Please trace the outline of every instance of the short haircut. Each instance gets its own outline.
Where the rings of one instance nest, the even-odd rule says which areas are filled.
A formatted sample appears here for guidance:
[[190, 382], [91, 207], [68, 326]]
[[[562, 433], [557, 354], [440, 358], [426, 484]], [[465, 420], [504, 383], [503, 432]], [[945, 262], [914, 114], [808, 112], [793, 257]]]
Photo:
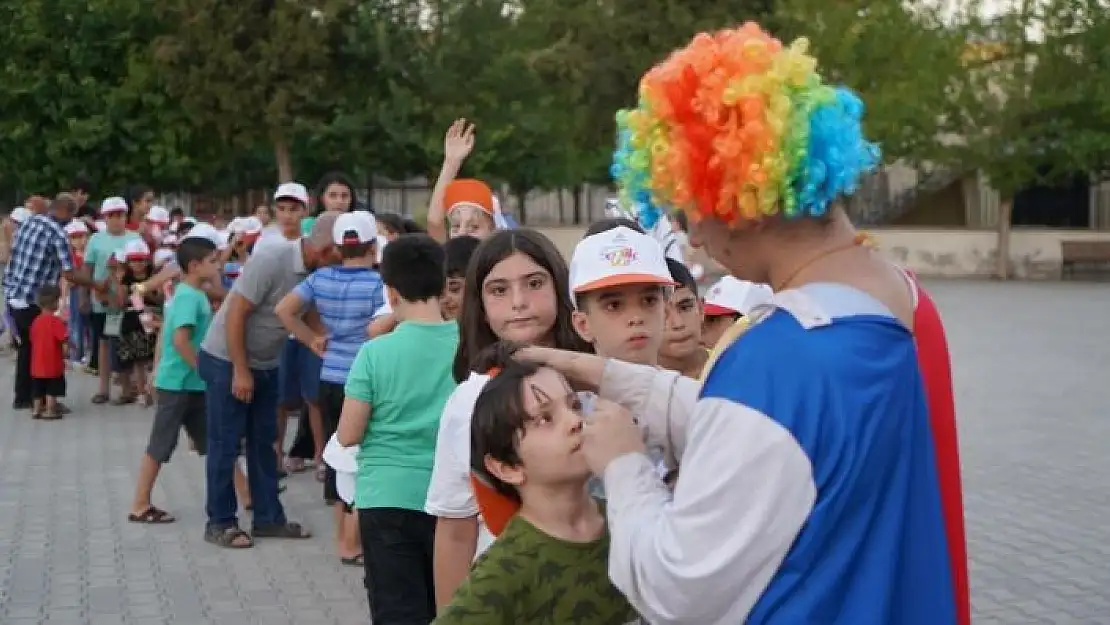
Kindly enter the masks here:
[[187, 237], [182, 240], [176, 250], [176, 261], [182, 273], [187, 274], [190, 272], [192, 264], [203, 260], [212, 253], [217, 250], [217, 245], [208, 239], [200, 237]]
[[629, 218], [621, 217], [606, 218], [596, 221], [589, 226], [584, 236], [585, 237], [591, 236], [612, 230], [619, 227], [626, 227], [635, 231], [641, 234], [646, 234], [644, 228], [635, 221]]
[[696, 281], [691, 273], [684, 263], [678, 261], [668, 257], [666, 261], [671, 277], [677, 284], [679, 288], [688, 288], [695, 296], [699, 295]]
[[469, 236], [460, 236], [449, 239], [443, 246], [446, 256], [445, 273], [448, 278], [457, 277], [465, 277], [467, 267], [475, 251], [481, 243], [479, 239]]
[[181, 216], [184, 217], [184, 209], [179, 206], [170, 210], [169, 214], [171, 219], [177, 216]]
[[61, 296], [60, 288], [56, 285], [48, 285], [40, 286], [36, 294], [36, 299], [39, 306], [44, 309], [52, 309], [57, 306]]
[[522, 498], [515, 487], [500, 480], [491, 474], [485, 466], [486, 456], [511, 466], [519, 466], [522, 462], [517, 447], [531, 417], [526, 409], [522, 390], [524, 380], [539, 370], [539, 365], [515, 361], [511, 358], [510, 351], [504, 344], [495, 344], [480, 354], [476, 361], [482, 361], [484, 370], [494, 366], [502, 369], [485, 384], [474, 405], [471, 427], [471, 470], [483, 481], [500, 494], [520, 503]]
[[74, 192], [79, 191], [83, 192], [87, 194], [92, 194], [94, 191], [94, 187], [90, 179], [84, 175], [77, 175], [71, 184], [69, 190]]
[[401, 215], [394, 213], [385, 212], [374, 215], [379, 226], [384, 226], [394, 233], [399, 234], [406, 234], [405, 224], [405, 220]]
[[440, 297], [445, 289], [446, 281], [444, 271], [446, 257], [442, 246], [429, 236], [420, 234], [408, 234], [400, 236], [384, 247], [380, 271], [383, 282], [398, 293], [401, 298], [410, 302], [418, 302]]
[[404, 223], [404, 233], [426, 233], [426, 229], [418, 223], [412, 219], [407, 217], [403, 219]]
[[341, 256], [344, 260], [361, 259], [368, 255], [375, 244], [373, 241], [368, 243], [346, 244], [338, 246]]

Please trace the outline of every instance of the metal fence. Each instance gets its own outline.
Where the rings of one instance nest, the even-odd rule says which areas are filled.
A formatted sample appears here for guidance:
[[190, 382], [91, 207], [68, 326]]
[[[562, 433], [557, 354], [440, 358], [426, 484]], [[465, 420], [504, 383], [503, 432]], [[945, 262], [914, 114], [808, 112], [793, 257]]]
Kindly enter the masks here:
[[[497, 190], [502, 209], [528, 226], [551, 226], [587, 224], [604, 216], [605, 200], [612, 194], [605, 186], [583, 185], [576, 189], [568, 189], [557, 191], [531, 191], [523, 199], [523, 207], [520, 199], [505, 187]], [[218, 214], [228, 217], [250, 214], [258, 205], [269, 202], [270, 190], [259, 189], [246, 191], [229, 197], [218, 197], [182, 192], [164, 193], [157, 198], [157, 203], [169, 208], [180, 207], [190, 214], [204, 216]], [[403, 182], [375, 182], [373, 187], [356, 190], [360, 200], [369, 203], [376, 212], [390, 212], [412, 217], [426, 214], [432, 188], [422, 179]]]

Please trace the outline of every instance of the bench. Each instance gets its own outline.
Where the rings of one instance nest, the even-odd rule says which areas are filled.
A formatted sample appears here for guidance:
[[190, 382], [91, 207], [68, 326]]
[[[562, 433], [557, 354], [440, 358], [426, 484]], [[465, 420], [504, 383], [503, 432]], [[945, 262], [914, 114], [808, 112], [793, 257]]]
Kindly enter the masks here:
[[1075, 275], [1075, 269], [1090, 271], [1106, 270], [1110, 268], [1110, 241], [1066, 241], [1061, 241], [1062, 277], [1067, 278]]

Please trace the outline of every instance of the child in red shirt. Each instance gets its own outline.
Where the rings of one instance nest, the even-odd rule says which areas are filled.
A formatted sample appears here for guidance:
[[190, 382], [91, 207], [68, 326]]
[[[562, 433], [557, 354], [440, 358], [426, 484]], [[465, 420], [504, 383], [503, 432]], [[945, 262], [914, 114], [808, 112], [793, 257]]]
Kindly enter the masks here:
[[57, 316], [61, 295], [60, 289], [53, 285], [47, 285], [40, 288], [37, 295], [37, 301], [41, 311], [32, 323], [30, 329], [33, 418], [54, 420], [62, 417], [58, 407], [57, 398], [65, 396], [66, 388], [64, 350], [68, 340], [68, 330], [65, 322]]

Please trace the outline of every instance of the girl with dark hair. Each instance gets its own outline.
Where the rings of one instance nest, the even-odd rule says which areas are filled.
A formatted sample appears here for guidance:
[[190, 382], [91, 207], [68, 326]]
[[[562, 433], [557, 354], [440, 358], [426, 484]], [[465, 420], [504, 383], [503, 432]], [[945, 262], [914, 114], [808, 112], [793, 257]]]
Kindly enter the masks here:
[[431, 483], [425, 511], [438, 517], [435, 559], [435, 586], [438, 606], [446, 605], [467, 574], [475, 553], [488, 547], [492, 538], [478, 518], [478, 505], [470, 485], [469, 445], [470, 425], [474, 403], [490, 376], [472, 370], [478, 353], [501, 340], [530, 345], [563, 345], [563, 349], [589, 352], [590, 348], [573, 329], [567, 265], [555, 246], [540, 233], [525, 229], [496, 231], [478, 247], [468, 265], [459, 322], [460, 341], [454, 364], [454, 377], [461, 383], [446, 404], [441, 420]]
[[322, 177], [317, 186], [316, 192], [315, 215], [329, 210], [343, 212], [348, 212], [355, 209], [357, 197], [355, 188], [350, 177], [341, 172], [329, 172]]

